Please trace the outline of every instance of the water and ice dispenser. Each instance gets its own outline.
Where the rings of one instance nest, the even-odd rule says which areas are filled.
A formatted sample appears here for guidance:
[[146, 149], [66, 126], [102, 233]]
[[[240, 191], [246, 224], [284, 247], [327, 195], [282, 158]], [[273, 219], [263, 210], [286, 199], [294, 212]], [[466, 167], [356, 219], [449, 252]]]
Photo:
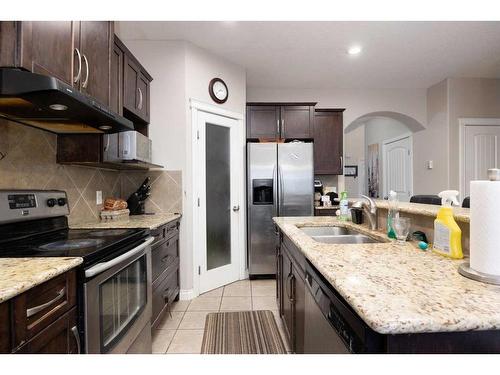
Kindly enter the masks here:
[[273, 205], [273, 179], [252, 179], [252, 187], [253, 205]]

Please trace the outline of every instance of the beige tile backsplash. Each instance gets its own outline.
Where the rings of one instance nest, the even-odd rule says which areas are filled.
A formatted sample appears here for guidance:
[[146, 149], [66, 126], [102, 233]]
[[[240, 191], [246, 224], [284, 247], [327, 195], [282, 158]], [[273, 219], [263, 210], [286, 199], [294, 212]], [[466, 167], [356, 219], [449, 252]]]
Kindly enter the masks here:
[[70, 220], [84, 220], [98, 218], [101, 206], [96, 205], [96, 191], [101, 189], [104, 198], [112, 196], [127, 199], [130, 194], [137, 189], [146, 177], [150, 175], [152, 184], [151, 195], [146, 204], [146, 212], [182, 212], [182, 186], [181, 171], [114, 171], [76, 166], [62, 165], [56, 163], [56, 148], [57, 136], [51, 133], [10, 122], [0, 119], [0, 189], [58, 189], [67, 191], [70, 208]]

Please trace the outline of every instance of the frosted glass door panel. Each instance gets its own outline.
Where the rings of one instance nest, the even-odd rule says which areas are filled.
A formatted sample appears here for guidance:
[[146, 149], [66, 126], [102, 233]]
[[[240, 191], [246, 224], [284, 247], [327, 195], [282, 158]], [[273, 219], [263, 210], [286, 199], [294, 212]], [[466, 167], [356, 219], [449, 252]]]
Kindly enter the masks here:
[[230, 209], [231, 205], [230, 164], [230, 128], [221, 126], [206, 123], [206, 202], [207, 270], [214, 269], [231, 263], [231, 214]]

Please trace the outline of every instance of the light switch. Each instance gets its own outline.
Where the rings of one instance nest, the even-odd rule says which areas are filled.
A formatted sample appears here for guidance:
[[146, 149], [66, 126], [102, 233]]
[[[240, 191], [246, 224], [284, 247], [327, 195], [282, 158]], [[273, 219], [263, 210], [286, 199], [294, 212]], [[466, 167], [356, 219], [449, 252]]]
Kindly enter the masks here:
[[433, 169], [433, 160], [428, 160], [427, 164], [427, 168], [429, 169]]
[[99, 205], [103, 203], [102, 195], [102, 191], [96, 191], [96, 204]]

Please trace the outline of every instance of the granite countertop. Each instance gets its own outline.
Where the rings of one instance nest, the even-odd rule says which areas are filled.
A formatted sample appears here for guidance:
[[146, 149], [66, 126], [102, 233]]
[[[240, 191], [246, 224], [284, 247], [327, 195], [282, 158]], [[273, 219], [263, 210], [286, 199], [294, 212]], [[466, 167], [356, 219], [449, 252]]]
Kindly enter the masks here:
[[500, 287], [471, 280], [459, 275], [457, 268], [464, 260], [453, 260], [417, 248], [413, 241], [401, 245], [393, 242], [366, 244], [327, 244], [316, 242], [299, 229], [302, 226], [317, 226], [334, 225], [351, 227], [373, 237], [388, 241], [384, 233], [371, 231], [367, 227], [339, 221], [335, 217], [286, 217], [274, 218], [275, 222], [309, 260], [372, 329], [382, 334], [391, 334], [500, 329]]
[[[403, 202], [398, 202], [398, 210], [402, 212], [419, 215], [435, 217], [441, 206], [435, 205], [415, 203]], [[458, 207], [453, 207], [453, 211], [455, 220], [466, 223], [470, 223], [470, 209], [466, 208]], [[389, 209], [389, 201], [380, 199], [374, 199], [377, 208], [385, 209]], [[350, 198], [348, 202], [353, 203], [359, 199], [354, 198]]]
[[103, 220], [83, 221], [81, 222], [77, 221], [68, 223], [71, 229], [117, 229], [140, 228], [148, 229], [152, 230], [180, 218], [182, 214], [174, 213], [159, 213], [152, 215], [132, 215], [125, 218], [112, 220]]
[[0, 303], [1, 303], [26, 291], [75, 267], [79, 265], [83, 262], [83, 258], [71, 257], [50, 257], [40, 258], [0, 258]]
[[335, 210], [339, 209], [339, 206], [337, 205], [334, 205], [330, 206], [315, 206], [314, 208], [317, 210]]

